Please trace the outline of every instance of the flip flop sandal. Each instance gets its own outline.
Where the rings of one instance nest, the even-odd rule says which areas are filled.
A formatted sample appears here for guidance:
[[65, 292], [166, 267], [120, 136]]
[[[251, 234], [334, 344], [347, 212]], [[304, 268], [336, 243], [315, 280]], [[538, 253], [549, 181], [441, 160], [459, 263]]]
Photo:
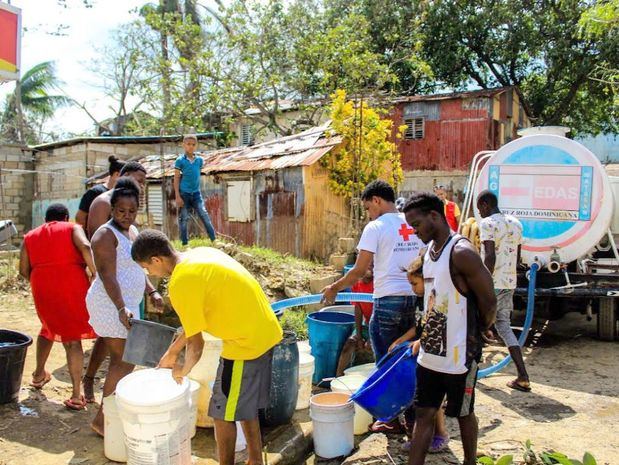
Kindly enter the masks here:
[[81, 396], [79, 401], [76, 401], [71, 398], [68, 399], [63, 402], [65, 406], [69, 409], [73, 410], [78, 411], [85, 409], [86, 405], [86, 400], [85, 402], [84, 396]]
[[530, 392], [531, 390], [530, 384], [529, 386], [524, 386], [521, 384], [516, 380], [512, 380], [507, 383], [507, 385], [509, 388], [523, 392]]
[[41, 380], [37, 381], [33, 379], [29, 385], [34, 388], [38, 390], [42, 389], [44, 385], [50, 382], [52, 377], [50, 373], [46, 372], [45, 372], [44, 376]]
[[385, 423], [386, 422], [377, 421], [369, 426], [369, 431], [375, 433], [395, 434], [399, 434], [403, 433], [403, 429], [399, 421], [396, 420], [391, 422]]

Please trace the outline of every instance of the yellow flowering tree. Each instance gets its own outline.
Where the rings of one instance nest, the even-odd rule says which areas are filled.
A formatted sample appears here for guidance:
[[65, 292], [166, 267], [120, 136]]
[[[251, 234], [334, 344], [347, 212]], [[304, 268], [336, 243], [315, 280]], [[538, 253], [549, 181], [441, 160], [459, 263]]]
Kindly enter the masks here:
[[[329, 170], [329, 186], [332, 191], [351, 200], [351, 226], [353, 231], [358, 228], [363, 212], [359, 204], [360, 193], [369, 182], [379, 179], [389, 182], [396, 190], [403, 179], [403, 174], [399, 155], [396, 145], [392, 141], [393, 121], [382, 116], [387, 112], [379, 108], [373, 108], [364, 100], [356, 101], [348, 100], [345, 90], [338, 90], [331, 95], [332, 101], [330, 109], [331, 123], [331, 135], [340, 135], [343, 139], [343, 143], [320, 161]], [[401, 138], [406, 126], [400, 126], [396, 132], [396, 137]]]

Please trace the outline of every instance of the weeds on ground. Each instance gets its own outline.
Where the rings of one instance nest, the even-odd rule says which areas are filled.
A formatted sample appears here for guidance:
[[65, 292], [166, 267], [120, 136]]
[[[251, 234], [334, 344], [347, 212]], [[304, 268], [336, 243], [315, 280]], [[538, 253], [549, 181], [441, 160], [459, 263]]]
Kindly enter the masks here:
[[[589, 452], [585, 452], [582, 460], [571, 459], [561, 452], [551, 451], [545, 451], [537, 453], [533, 450], [531, 441], [527, 440], [525, 446], [525, 451], [523, 455], [524, 462], [517, 462], [526, 465], [597, 465], [595, 458]], [[478, 457], [477, 462], [481, 465], [516, 465], [512, 455], [506, 455], [496, 459], [486, 456]]]
[[308, 330], [306, 322], [306, 319], [308, 312], [304, 307], [294, 307], [285, 310], [280, 320], [280, 323], [284, 331], [293, 331], [296, 335], [298, 340], [308, 340]]
[[[265, 260], [275, 265], [290, 265], [302, 268], [307, 268], [313, 265], [318, 265], [318, 263], [298, 258], [288, 254], [282, 254], [271, 249], [257, 246], [246, 246], [235, 243], [231, 241], [223, 241], [218, 238], [217, 242], [222, 243], [229, 243], [234, 245], [239, 251], [247, 253], [259, 259]], [[214, 245], [210, 239], [198, 238], [189, 240], [188, 246], [183, 246], [179, 240], [172, 241], [175, 248], [182, 251], [189, 248], [206, 247], [213, 247]]]

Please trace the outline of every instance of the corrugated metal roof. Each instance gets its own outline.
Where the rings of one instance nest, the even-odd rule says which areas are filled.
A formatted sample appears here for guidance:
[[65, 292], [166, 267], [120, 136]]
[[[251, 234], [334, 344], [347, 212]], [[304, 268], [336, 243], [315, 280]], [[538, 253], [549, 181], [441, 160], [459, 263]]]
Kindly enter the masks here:
[[[246, 171], [275, 170], [297, 166], [309, 166], [317, 161], [334, 147], [341, 143], [342, 137], [326, 135], [330, 125], [326, 124], [320, 127], [312, 128], [296, 135], [281, 138], [250, 147], [242, 146], [217, 150], [200, 154], [205, 162], [201, 173], [208, 174], [223, 172]], [[151, 179], [159, 179], [165, 176], [172, 176], [174, 172], [174, 161], [178, 155], [164, 155], [164, 168], [162, 172], [161, 156], [153, 155], [139, 160], [145, 167], [147, 171], [147, 177]]]
[[[140, 143], [144, 144], [153, 143], [182, 141], [183, 135], [164, 135], [160, 136], [108, 136], [86, 137], [79, 137], [48, 143], [41, 144], [29, 147], [30, 150], [37, 151], [44, 151], [62, 147], [76, 145], [82, 143], [123, 144], [136, 144]], [[196, 137], [200, 140], [214, 139], [223, 135], [223, 132], [211, 131], [212, 132], [197, 133]]]
[[512, 89], [512, 87], [499, 87], [501, 88], [484, 89], [469, 91], [447, 93], [427, 95], [419, 95], [400, 97], [394, 99], [394, 103], [429, 101], [439, 100], [458, 99], [486, 97], [491, 97], [499, 93]]

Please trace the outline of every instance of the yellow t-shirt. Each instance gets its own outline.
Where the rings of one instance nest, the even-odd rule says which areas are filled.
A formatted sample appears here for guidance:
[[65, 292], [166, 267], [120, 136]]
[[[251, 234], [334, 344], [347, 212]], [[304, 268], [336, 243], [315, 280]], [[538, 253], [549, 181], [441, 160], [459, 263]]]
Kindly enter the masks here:
[[172, 305], [179, 316], [187, 338], [203, 331], [223, 340], [222, 358], [234, 360], [253, 360], [264, 354], [282, 340], [282, 330], [266, 296], [255, 278], [240, 264], [228, 255], [214, 248], [203, 247], [191, 250], [184, 254], [181, 262], [176, 265], [170, 279], [168, 290]]

